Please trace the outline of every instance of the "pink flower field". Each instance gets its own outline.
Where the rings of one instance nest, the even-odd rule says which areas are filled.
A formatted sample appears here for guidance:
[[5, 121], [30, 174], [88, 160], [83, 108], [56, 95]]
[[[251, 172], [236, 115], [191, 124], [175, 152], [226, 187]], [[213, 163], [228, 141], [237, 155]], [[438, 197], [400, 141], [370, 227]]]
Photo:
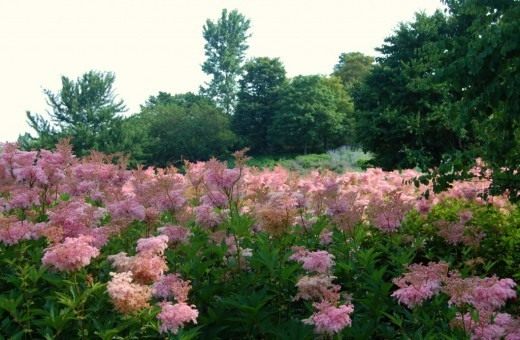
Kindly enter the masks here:
[[129, 170], [123, 158], [94, 153], [83, 159], [74, 156], [68, 143], [60, 143], [54, 151], [21, 151], [12, 143], [0, 147], [0, 335], [15, 339], [64, 338], [106, 339], [169, 338], [231, 339], [381, 338], [520, 339], [520, 305], [517, 298], [520, 275], [520, 210], [504, 196], [487, 196], [490, 179], [485, 170], [476, 168], [473, 180], [453, 183], [449, 190], [435, 194], [427, 184], [415, 185], [414, 179], [421, 174], [413, 170], [387, 172], [377, 168], [339, 174], [326, 171], [299, 174], [280, 167], [261, 169], [246, 166], [247, 159], [241, 151], [235, 154], [234, 168], [218, 160], [185, 164], [184, 168], [141, 168]]

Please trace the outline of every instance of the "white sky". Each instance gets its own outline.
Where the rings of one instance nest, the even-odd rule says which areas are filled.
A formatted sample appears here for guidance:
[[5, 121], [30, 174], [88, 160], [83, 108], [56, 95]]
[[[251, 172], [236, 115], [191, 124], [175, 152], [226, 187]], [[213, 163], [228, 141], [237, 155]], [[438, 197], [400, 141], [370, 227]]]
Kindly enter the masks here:
[[116, 72], [115, 93], [124, 100], [129, 110], [127, 114], [135, 113], [148, 97], [162, 91], [177, 93], [196, 91], [206, 78], [200, 67], [204, 59], [202, 27], [208, 17], [216, 21], [223, 8], [236, 9], [251, 20], [249, 57], [259, 56], [280, 57], [290, 77], [300, 74], [329, 74], [337, 60], [340, 53], [358, 51], [371, 55], [375, 55], [374, 48], [382, 44], [385, 37], [391, 34], [399, 22], [412, 20], [414, 12], [423, 10], [429, 13], [442, 6], [439, 0], [197, 0], [46, 0], [0, 0], [0, 141], [15, 141], [19, 133], [29, 131], [24, 111], [44, 112], [47, 108], [42, 90], [47, 87], [56, 93], [60, 88], [61, 75], [75, 78], [91, 69]]

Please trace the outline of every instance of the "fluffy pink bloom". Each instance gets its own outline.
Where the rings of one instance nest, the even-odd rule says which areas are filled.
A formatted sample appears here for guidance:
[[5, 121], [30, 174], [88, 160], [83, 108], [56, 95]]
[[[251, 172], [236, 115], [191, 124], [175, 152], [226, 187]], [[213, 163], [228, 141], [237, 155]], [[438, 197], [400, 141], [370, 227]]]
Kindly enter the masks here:
[[302, 266], [305, 270], [313, 272], [322, 273], [328, 273], [331, 269], [334, 264], [334, 256], [326, 251], [313, 251], [315, 252], [310, 252], [304, 257]]
[[168, 243], [173, 244], [183, 243], [187, 242], [189, 238], [192, 234], [190, 230], [181, 226], [167, 225], [164, 226], [157, 229], [162, 235], [166, 235], [168, 238]]
[[[37, 236], [35, 232], [35, 226], [31, 223], [27, 221], [16, 221], [10, 223], [6, 221], [5, 225], [0, 225], [0, 241], [6, 245], [11, 245], [16, 244], [22, 240], [27, 240], [36, 238]], [[3, 224], [4, 221], [0, 221]]]
[[108, 256], [107, 258], [109, 262], [111, 262], [112, 266], [115, 267], [118, 272], [126, 272], [131, 270], [132, 260], [133, 262], [133, 257], [129, 257], [126, 252], [120, 252], [120, 253], [113, 255]]
[[132, 198], [127, 198], [129, 199], [122, 200], [108, 204], [108, 209], [111, 214], [113, 218], [127, 218], [133, 220], [144, 220], [145, 216], [145, 209], [143, 205], [142, 205], [136, 200]]
[[90, 233], [91, 229], [96, 227], [105, 213], [105, 209], [95, 207], [83, 201], [77, 200], [65, 202], [59, 204], [48, 213], [49, 217], [48, 225], [63, 229], [63, 237], [76, 237], [82, 234], [86, 235]]
[[399, 278], [393, 280], [393, 282], [400, 288], [392, 294], [399, 302], [404, 304], [410, 308], [420, 304], [424, 301], [430, 298], [440, 292], [442, 287], [441, 285], [447, 277], [448, 271], [448, 265], [442, 262], [438, 263], [431, 262], [426, 266], [419, 264], [413, 264], [408, 267], [409, 271]]
[[190, 281], [182, 280], [179, 274], [169, 274], [163, 276], [153, 284], [152, 290], [152, 294], [156, 297], [165, 299], [169, 297], [174, 297], [177, 302], [186, 302], [188, 298], [189, 291], [191, 290], [191, 286]]
[[163, 255], [165, 250], [168, 248], [168, 236], [164, 235], [160, 235], [154, 237], [144, 238], [138, 239], [137, 244], [136, 251], [140, 254]]
[[36, 189], [31, 189], [24, 187], [18, 187], [11, 190], [10, 194], [10, 198], [7, 205], [7, 209], [22, 208], [30, 208], [34, 205], [38, 205], [40, 202], [39, 191]]
[[131, 272], [124, 272], [120, 273], [110, 273], [112, 278], [107, 285], [107, 290], [112, 302], [117, 310], [123, 313], [129, 313], [137, 311], [150, 306], [148, 302], [151, 297], [151, 289], [147, 286], [133, 283], [133, 276]]
[[471, 340], [520, 340], [520, 319], [514, 318], [509, 314], [505, 313], [489, 314], [479, 315], [479, 320], [474, 320], [470, 313], [463, 314], [465, 315], [458, 314], [453, 323], [456, 327], [460, 327], [466, 330], [471, 336]]
[[309, 252], [305, 247], [301, 246], [293, 246], [292, 249], [293, 253], [289, 258], [289, 260], [297, 261], [298, 262], [302, 262], [308, 254]]
[[88, 236], [81, 236], [74, 238], [65, 238], [64, 242], [55, 245], [46, 249], [41, 262], [45, 265], [51, 266], [61, 271], [73, 271], [89, 265], [91, 260], [99, 255], [99, 249], [91, 245], [92, 238]]
[[320, 238], [320, 244], [324, 246], [328, 245], [332, 243], [332, 240], [333, 232], [326, 229], [323, 229], [319, 236]]
[[216, 212], [214, 207], [207, 205], [200, 205], [194, 209], [196, 217], [196, 222], [201, 225], [205, 227], [211, 228], [216, 226], [222, 222], [222, 217]]
[[484, 278], [474, 277], [462, 279], [456, 272], [450, 277], [444, 290], [450, 297], [449, 303], [457, 306], [461, 306], [465, 304], [470, 304], [478, 310], [482, 312], [494, 311], [505, 305], [507, 299], [511, 299], [516, 297], [516, 292], [514, 288], [517, 284], [511, 279], [499, 279], [495, 277]]
[[146, 254], [144, 255], [137, 255], [133, 257], [130, 267], [136, 281], [142, 283], [148, 284], [154, 282], [160, 278], [168, 268], [166, 263], [164, 257], [155, 255]]
[[298, 292], [294, 299], [298, 301], [300, 299], [314, 301], [327, 301], [334, 304], [338, 302], [340, 298], [339, 292], [341, 287], [338, 285], [332, 283], [334, 276], [322, 275], [316, 275], [312, 276], [305, 276], [301, 277], [296, 285]]
[[179, 328], [181, 328], [186, 324], [190, 322], [197, 324], [198, 311], [194, 305], [189, 305], [183, 302], [179, 303], [173, 304], [169, 302], [161, 302], [161, 312], [156, 316], [160, 322], [160, 330], [162, 333], [170, 331], [175, 334], [178, 332]]
[[346, 327], [350, 326], [352, 321], [350, 315], [354, 310], [354, 306], [351, 304], [341, 305], [337, 307], [325, 301], [313, 304], [316, 312], [307, 319], [303, 320], [306, 324], [314, 325], [316, 333], [323, 334], [331, 334], [338, 333]]

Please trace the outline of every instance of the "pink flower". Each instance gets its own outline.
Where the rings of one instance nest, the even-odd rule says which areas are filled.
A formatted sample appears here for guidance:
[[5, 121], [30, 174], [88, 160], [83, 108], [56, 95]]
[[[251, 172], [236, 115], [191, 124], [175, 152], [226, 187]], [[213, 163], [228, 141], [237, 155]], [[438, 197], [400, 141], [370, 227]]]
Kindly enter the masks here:
[[205, 227], [211, 228], [216, 226], [222, 222], [222, 218], [215, 210], [212, 206], [206, 205], [200, 205], [193, 210], [195, 210], [196, 220], [197, 223]]
[[400, 288], [392, 294], [399, 302], [404, 304], [410, 308], [420, 304], [424, 301], [430, 298], [440, 292], [442, 287], [441, 284], [447, 279], [448, 269], [448, 265], [442, 262], [438, 263], [431, 262], [426, 266], [419, 264], [413, 264], [408, 267], [409, 271], [399, 278], [393, 280], [393, 282]]
[[303, 268], [308, 271], [320, 273], [328, 273], [334, 264], [334, 256], [326, 251], [313, 251], [315, 252], [310, 252], [304, 257], [303, 262]]
[[140, 204], [137, 200], [130, 198], [124, 200], [115, 202], [108, 204], [108, 209], [111, 214], [113, 218], [126, 218], [134, 220], [145, 220], [145, 210], [144, 206]]
[[161, 312], [157, 316], [160, 322], [160, 329], [161, 333], [170, 331], [176, 334], [181, 327], [190, 322], [197, 324], [198, 311], [194, 305], [189, 305], [183, 302], [174, 305], [169, 302], [161, 302]]
[[188, 298], [189, 291], [191, 290], [191, 286], [190, 281], [182, 280], [179, 274], [169, 274], [164, 276], [163, 276], [157, 281], [153, 284], [152, 290], [152, 294], [156, 297], [165, 299], [169, 297], [175, 297], [177, 302], [186, 302]]
[[166, 263], [164, 257], [155, 255], [146, 254], [142, 255], [139, 254], [133, 257], [130, 267], [136, 281], [142, 283], [148, 284], [154, 282], [160, 278], [168, 268]]
[[5, 226], [3, 225], [0, 226], [0, 241], [6, 245], [11, 245], [16, 244], [22, 240], [27, 240], [36, 238], [37, 236], [35, 232], [35, 225], [27, 221], [18, 221], [10, 223], [8, 221]]
[[154, 237], [144, 238], [138, 239], [137, 244], [136, 251], [140, 254], [163, 255], [165, 250], [168, 248], [168, 236], [164, 235], [160, 235]]
[[340, 298], [339, 292], [341, 287], [338, 285], [331, 283], [334, 277], [325, 275], [318, 275], [314, 276], [305, 276], [301, 277], [296, 285], [298, 292], [294, 299], [295, 300], [304, 299], [302, 300], [319, 301], [327, 301], [334, 304], [338, 302]]
[[42, 264], [52, 266], [61, 271], [73, 271], [89, 265], [91, 260], [99, 255], [99, 250], [91, 245], [92, 238], [88, 236], [80, 236], [76, 238], [65, 238], [64, 242], [55, 245], [46, 249], [42, 261]]
[[305, 247], [301, 246], [293, 246], [292, 249], [293, 253], [289, 258], [289, 260], [291, 260], [299, 262], [303, 262], [303, 261], [308, 254], [309, 252]]
[[332, 240], [333, 232], [326, 229], [324, 229], [320, 234], [320, 244], [324, 246], [328, 245], [332, 243]]
[[174, 244], [183, 243], [187, 242], [189, 238], [192, 234], [189, 230], [181, 226], [166, 225], [157, 229], [162, 234], [167, 236], [168, 237], [168, 241], [170, 244]]
[[124, 272], [120, 273], [110, 273], [112, 278], [107, 285], [107, 290], [112, 302], [117, 310], [123, 313], [129, 313], [137, 311], [150, 306], [148, 302], [151, 297], [151, 289], [147, 286], [133, 283], [133, 276], [131, 272]]
[[323, 301], [323, 302], [312, 304], [317, 311], [307, 319], [303, 320], [304, 323], [314, 325], [316, 333], [323, 334], [331, 334], [338, 333], [346, 327], [350, 326], [352, 321], [350, 315], [354, 310], [354, 306], [351, 304], [341, 305], [338, 307], [332, 306], [329, 302]]

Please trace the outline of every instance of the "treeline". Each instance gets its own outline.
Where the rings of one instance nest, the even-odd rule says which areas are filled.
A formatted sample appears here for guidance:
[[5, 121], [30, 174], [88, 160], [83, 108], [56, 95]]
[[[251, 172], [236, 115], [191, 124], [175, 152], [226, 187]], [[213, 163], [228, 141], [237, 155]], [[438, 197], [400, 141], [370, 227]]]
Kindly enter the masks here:
[[236, 11], [223, 11], [218, 21], [208, 20], [203, 28], [206, 59], [201, 68], [212, 78], [197, 94], [176, 94], [160, 93], [150, 97], [139, 112], [127, 118], [121, 117], [125, 105], [112, 94], [113, 74], [90, 72], [75, 81], [64, 77], [62, 90], [56, 94], [46, 91], [50, 108], [51, 122], [34, 114], [28, 113], [30, 123], [37, 133], [36, 137], [22, 136], [19, 141], [26, 147], [48, 147], [65, 135], [72, 136], [75, 152], [81, 155], [92, 149], [109, 152], [120, 151], [131, 154], [134, 162], [159, 165], [176, 164], [185, 159], [206, 159], [212, 156], [225, 156], [232, 150], [248, 146], [253, 155], [321, 152], [344, 144], [359, 146], [374, 155], [373, 164], [387, 169], [417, 167], [446, 175], [440, 183], [448, 182], [468, 169], [476, 157], [482, 157], [496, 172], [495, 185], [516, 192], [520, 186], [518, 178], [520, 159], [520, 2], [512, 0], [445, 0], [446, 10], [429, 15], [418, 13], [412, 22], [401, 24], [378, 50], [380, 56], [374, 59], [359, 53], [343, 53], [329, 75], [300, 75], [288, 80], [283, 63], [277, 58], [262, 57], [245, 60], [250, 24], [249, 20]]

